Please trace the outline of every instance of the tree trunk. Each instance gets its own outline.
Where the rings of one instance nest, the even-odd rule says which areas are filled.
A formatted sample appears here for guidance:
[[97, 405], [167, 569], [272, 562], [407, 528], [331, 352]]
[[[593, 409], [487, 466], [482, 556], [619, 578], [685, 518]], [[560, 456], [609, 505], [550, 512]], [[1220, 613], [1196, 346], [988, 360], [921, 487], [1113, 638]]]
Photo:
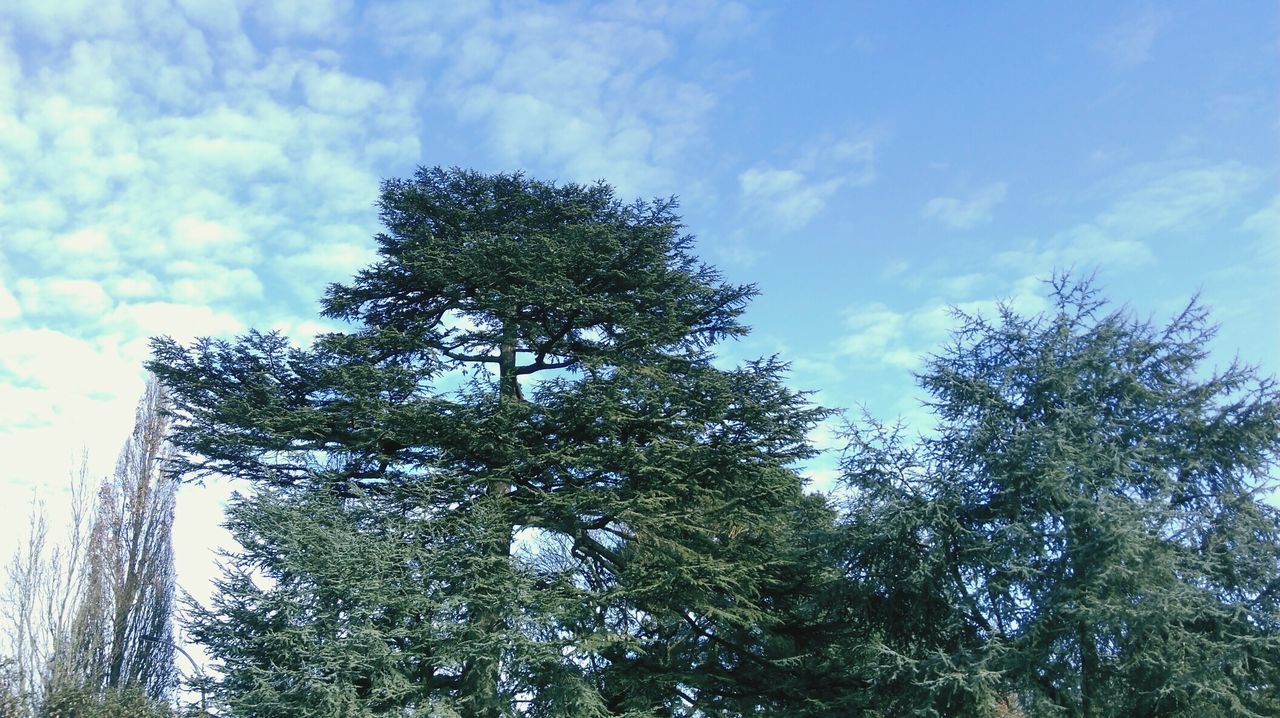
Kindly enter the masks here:
[[[1080, 658], [1080, 692], [1079, 715], [1083, 718], [1096, 718], [1097, 712], [1095, 697], [1097, 690], [1096, 682], [1099, 662], [1099, 655], [1094, 633], [1087, 620], [1077, 616], [1075, 629]], [[1088, 605], [1087, 586], [1092, 575], [1092, 568], [1087, 560], [1090, 549], [1088, 527], [1072, 524], [1070, 528], [1068, 549], [1073, 579], [1077, 584], [1075, 588], [1075, 599], [1078, 611], [1083, 611], [1083, 607]], [[1077, 491], [1096, 502], [1096, 498], [1087, 486], [1080, 485]]]
[[[464, 668], [461, 684], [463, 715], [467, 718], [502, 718], [507, 708], [499, 690], [501, 646], [498, 642], [491, 654], [474, 656]], [[523, 402], [516, 371], [517, 338], [514, 323], [509, 320], [504, 324], [499, 353], [499, 404], [505, 406]], [[480, 601], [472, 607], [472, 622], [478, 635], [489, 637], [500, 635], [503, 629], [503, 621], [500, 608], [502, 596], [480, 596]], [[488, 527], [485, 550], [494, 562], [505, 561], [509, 555], [514, 526], [500, 509], [497, 514], [500, 518]], [[488, 492], [499, 503], [512, 491], [510, 482], [503, 481], [491, 483]]]

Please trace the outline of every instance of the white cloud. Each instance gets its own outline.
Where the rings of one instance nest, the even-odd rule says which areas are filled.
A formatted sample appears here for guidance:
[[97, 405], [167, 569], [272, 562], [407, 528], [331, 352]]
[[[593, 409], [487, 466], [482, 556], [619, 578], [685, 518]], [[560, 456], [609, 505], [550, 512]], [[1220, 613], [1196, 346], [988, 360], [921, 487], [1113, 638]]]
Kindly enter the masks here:
[[20, 316], [21, 310], [17, 300], [4, 284], [2, 276], [0, 278], [0, 321], [14, 319]]
[[153, 301], [126, 304], [118, 307], [106, 318], [105, 327], [132, 337], [170, 336], [182, 342], [203, 336], [230, 336], [244, 329], [244, 322], [231, 314], [203, 306], [171, 302]]
[[812, 173], [826, 172], [839, 177], [852, 186], [865, 187], [874, 183], [877, 178], [876, 161], [879, 147], [885, 140], [887, 133], [884, 129], [871, 129], [857, 132], [843, 137], [816, 142], [810, 145], [798, 160], [797, 167]]
[[939, 283], [939, 288], [943, 290], [944, 296], [958, 299], [967, 298], [974, 294], [980, 289], [990, 284], [993, 278], [990, 274], [975, 272], [952, 276], [942, 279]]
[[203, 272], [199, 276], [182, 278], [175, 281], [170, 292], [171, 298], [181, 304], [204, 306], [228, 303], [251, 302], [261, 302], [264, 292], [263, 285], [254, 272], [245, 268], [215, 269]]
[[1005, 200], [1008, 188], [1005, 182], [997, 182], [985, 186], [961, 198], [953, 197], [936, 197], [927, 201], [922, 210], [922, 216], [935, 220], [952, 229], [968, 229], [991, 221], [993, 209]]
[[[956, 313], [994, 317], [1002, 305], [1028, 316], [1046, 310], [1045, 289], [1041, 276], [1025, 276], [1009, 282], [996, 282], [986, 274], [968, 274], [927, 280], [928, 286], [944, 294], [931, 296], [907, 309], [894, 308], [880, 302], [871, 302], [851, 307], [843, 312], [848, 332], [833, 344], [837, 355], [867, 364], [913, 370], [918, 369], [928, 353], [942, 346], [959, 323]], [[976, 297], [979, 287], [987, 291]]]
[[38, 150], [40, 138], [36, 131], [16, 118], [10, 116], [0, 115], [0, 151], [4, 151], [12, 156], [32, 157]]
[[1241, 227], [1248, 231], [1259, 233], [1269, 238], [1275, 239], [1280, 245], [1280, 194], [1271, 200], [1266, 206], [1253, 213], [1242, 222]]
[[[322, 44], [351, 32], [355, 19], [351, 3], [245, 3], [234, 0], [107, 0], [35, 3], [0, 3], [0, 282], [0, 451], [0, 486], [59, 485], [83, 445], [107, 468], [130, 425], [151, 335], [169, 334], [184, 342], [201, 335], [230, 336], [249, 325], [268, 326], [312, 315], [325, 282], [349, 276], [372, 245], [378, 180], [389, 161], [399, 171], [418, 161], [422, 82], [408, 71], [399, 79], [378, 81], [347, 65], [345, 54]], [[306, 47], [270, 46], [271, 34], [307, 38]], [[317, 265], [329, 257], [325, 271], [293, 263], [294, 254]], [[190, 553], [179, 555], [180, 571], [190, 574]], [[251, 37], [244, 26], [267, 30]], [[21, 36], [20, 46], [3, 40]]]
[[834, 140], [816, 142], [799, 154], [789, 167], [781, 168], [763, 165], [744, 170], [738, 176], [740, 195], [747, 217], [754, 219], [763, 218], [786, 230], [796, 230], [806, 225], [822, 212], [841, 189], [848, 186], [864, 187], [874, 182], [876, 176], [875, 159], [879, 133], [864, 133]]
[[185, 215], [175, 219], [170, 226], [170, 238], [167, 243], [173, 256], [194, 257], [226, 264], [247, 264], [257, 260], [259, 250], [250, 243], [247, 236], [237, 228], [221, 222], [209, 220], [197, 215]]
[[893, 279], [904, 275], [911, 267], [911, 263], [905, 260], [894, 260], [885, 264], [880, 273], [881, 279]]
[[[10, 398], [0, 416], [0, 445], [12, 439], [22, 444], [23, 429], [77, 429], [70, 441], [68, 435], [49, 443], [47, 438], [29, 437], [24, 451], [49, 456], [74, 450], [76, 444], [95, 440], [93, 424], [80, 424], [88, 414], [119, 398], [121, 386], [131, 391], [133, 382], [140, 373], [139, 359], [122, 352], [120, 345], [110, 340], [81, 338], [53, 329], [17, 328], [0, 332], [0, 345], [7, 348], [0, 356], [0, 390]], [[5, 453], [6, 465], [0, 467], [0, 483], [19, 475], [15, 454]], [[35, 479], [52, 471], [60, 477], [68, 467], [64, 465], [45, 465], [40, 472], [27, 473], [26, 479]], [[100, 381], [103, 375], [120, 379], [106, 386]]]
[[61, 277], [51, 277], [38, 280], [20, 279], [15, 285], [24, 313], [48, 320], [62, 318], [84, 318], [91, 319], [100, 317], [113, 306], [111, 298], [98, 282], [84, 279], [72, 279]]
[[128, 274], [121, 274], [106, 278], [103, 283], [109, 294], [120, 300], [130, 300], [154, 297], [161, 291], [159, 282], [155, 276], [145, 271], [136, 270]]
[[[765, 253], [749, 246], [740, 239], [736, 239], [730, 243], [714, 246], [713, 250], [721, 263], [736, 265], [742, 267], [752, 267], [763, 257]], [[706, 243], [706, 237], [702, 241]]]
[[496, 6], [480, 3], [403, 3], [380, 5], [367, 13], [377, 33], [390, 46], [439, 67], [436, 101], [467, 123], [484, 127], [488, 150], [499, 164], [553, 172], [566, 181], [592, 181], [607, 176], [624, 195], [668, 194], [673, 187], [674, 168], [694, 164], [703, 153], [700, 144], [721, 76], [695, 77], [672, 70], [677, 43], [688, 40], [687, 34], [719, 18], [739, 29], [747, 26], [731, 18], [745, 12], [741, 7], [726, 11], [727, 2], [662, 4], [642, 9], [630, 2], [588, 7], [572, 4], [529, 4]]
[[[338, 281], [339, 277], [351, 274], [351, 267], [362, 267], [372, 262], [376, 257], [373, 246], [365, 243], [335, 241], [323, 247], [297, 253], [290, 258], [290, 266], [295, 268], [300, 272], [322, 276], [327, 281]], [[349, 228], [350, 234], [354, 235], [354, 228]]]
[[35, 37], [50, 42], [62, 41], [68, 36], [85, 35], [109, 35], [117, 33], [128, 24], [129, 20], [125, 3], [115, 0], [61, 0], [57, 2], [43, 2], [39, 0], [13, 0], [4, 11], [17, 21], [20, 28]]
[[842, 435], [842, 422], [837, 418], [828, 418], [819, 423], [809, 432], [807, 437], [809, 441], [817, 450], [825, 452], [838, 450], [845, 445], [846, 440]]
[[999, 253], [995, 259], [1001, 266], [1039, 276], [1057, 269], [1101, 266], [1118, 269], [1140, 266], [1154, 261], [1157, 257], [1153, 248], [1163, 238], [1197, 232], [1235, 207], [1262, 180], [1258, 171], [1235, 161], [1221, 164], [1181, 167], [1158, 165], [1136, 167], [1103, 187], [1101, 191], [1117, 197], [1092, 219], [1068, 228], [1045, 240], [1028, 242], [1023, 248]]
[[829, 492], [836, 486], [842, 474], [840, 469], [828, 466], [808, 466], [802, 473], [809, 483], [809, 490], [821, 493]]
[[273, 331], [277, 331], [289, 337], [298, 346], [309, 346], [318, 335], [350, 329], [344, 323], [326, 319], [318, 318], [316, 319], [305, 319], [283, 320], [275, 323], [269, 328]]
[[387, 88], [380, 83], [347, 74], [334, 70], [323, 70], [316, 66], [308, 66], [300, 74], [303, 91], [308, 104], [319, 112], [341, 115], [359, 114], [381, 104], [387, 92]]
[[210, 32], [220, 35], [227, 35], [237, 32], [240, 28], [241, 19], [240, 10], [235, 0], [174, 0], [177, 6], [191, 22]]
[[922, 351], [911, 347], [920, 345], [919, 340], [927, 342], [933, 337], [920, 337], [909, 332], [917, 322], [912, 315], [899, 312], [878, 301], [849, 309], [845, 313], [846, 324], [851, 331], [836, 342], [836, 350], [838, 354], [872, 363], [879, 363], [902, 368], [913, 368], [918, 364]]
[[1205, 221], [1220, 216], [1223, 211], [1233, 206], [1262, 179], [1257, 170], [1237, 162], [1228, 163], [1180, 168], [1142, 167], [1134, 171], [1140, 184], [1122, 196], [1105, 212], [1098, 217], [1096, 224], [1107, 231], [1128, 236], [1147, 236], [1174, 231], [1184, 231], [1203, 226]]
[[829, 200], [844, 182], [840, 177], [816, 182], [796, 170], [762, 169], [752, 168], [741, 173], [738, 178], [743, 201], [749, 209], [762, 213], [789, 230], [802, 227], [824, 208]]
[[281, 38], [299, 37], [329, 39], [337, 39], [346, 34], [351, 26], [353, 0], [257, 0], [249, 5], [249, 12], [263, 27], [274, 35]]

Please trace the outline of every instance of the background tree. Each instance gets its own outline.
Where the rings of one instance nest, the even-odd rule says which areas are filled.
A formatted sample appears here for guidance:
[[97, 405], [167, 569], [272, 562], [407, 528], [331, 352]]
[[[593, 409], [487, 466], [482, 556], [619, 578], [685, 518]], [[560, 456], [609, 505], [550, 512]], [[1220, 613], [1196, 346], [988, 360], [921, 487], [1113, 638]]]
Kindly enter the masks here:
[[3, 618], [12, 662], [8, 675], [21, 706], [14, 716], [124, 716], [167, 713], [175, 676], [171, 647], [142, 640], [143, 635], [170, 639], [174, 576], [170, 535], [176, 484], [162, 476], [159, 463], [166, 455], [165, 397], [158, 383], [151, 381], [139, 405], [133, 432], [123, 448], [112, 476], [101, 481], [95, 497], [84, 466], [72, 483], [67, 538], [62, 541], [50, 536], [43, 504], [34, 504], [27, 545], [16, 552], [8, 567]]
[[172, 391], [181, 420], [174, 435], [189, 477], [218, 474], [250, 480], [255, 490], [233, 501], [227, 521], [239, 543], [209, 611], [198, 612], [194, 631], [220, 661], [220, 699], [234, 715], [371, 715], [417, 708], [472, 716], [723, 715], [750, 712], [761, 701], [737, 680], [747, 665], [766, 660], [739, 639], [772, 620], [763, 598], [789, 559], [779, 549], [804, 498], [793, 464], [810, 454], [805, 432], [824, 414], [779, 383], [783, 366], [768, 360], [724, 371], [711, 364], [713, 342], [746, 331], [736, 320], [754, 289], [729, 285], [690, 256], [672, 200], [621, 204], [606, 184], [558, 186], [514, 176], [434, 169], [383, 184], [379, 261], [325, 295], [324, 315], [357, 323], [355, 332], [321, 336], [309, 351], [292, 348], [279, 336], [252, 333], [233, 344], [202, 339], [190, 348], [158, 339], [151, 367]]
[[82, 458], [79, 470], [74, 472], [68, 485], [69, 501], [65, 536], [50, 535], [48, 513], [44, 502], [33, 498], [25, 543], [14, 552], [6, 568], [2, 608], [10, 679], [14, 694], [21, 704], [21, 715], [32, 715], [50, 686], [63, 684], [82, 674], [83, 663], [55, 658], [79, 641], [76, 613], [84, 598], [88, 548], [93, 519], [92, 485], [88, 476], [86, 459]]
[[174, 564], [171, 533], [178, 484], [161, 471], [171, 452], [166, 437], [169, 425], [168, 400], [160, 384], [150, 379], [137, 409], [133, 432], [121, 451], [112, 478], [101, 485], [88, 556], [87, 588], [78, 618], [87, 641], [74, 649], [89, 661], [88, 680], [107, 690], [134, 687], [156, 701], [168, 700], [176, 680], [173, 650]]
[[1213, 332], [1204, 309], [1194, 303], [1162, 328], [1106, 307], [1090, 284], [1056, 280], [1052, 312], [1027, 318], [1003, 306], [996, 321], [964, 315], [953, 344], [931, 360], [919, 381], [930, 392], [938, 429], [911, 446], [892, 430], [867, 424], [854, 432], [845, 463], [846, 479], [855, 490], [849, 524], [848, 571], [881, 613], [879, 689], [886, 699], [940, 715], [993, 712], [1003, 702], [1033, 715], [1260, 716], [1280, 713], [1280, 516], [1262, 498], [1275, 487], [1273, 471], [1280, 446], [1280, 401], [1274, 383], [1235, 363], [1214, 374], [1201, 368]]

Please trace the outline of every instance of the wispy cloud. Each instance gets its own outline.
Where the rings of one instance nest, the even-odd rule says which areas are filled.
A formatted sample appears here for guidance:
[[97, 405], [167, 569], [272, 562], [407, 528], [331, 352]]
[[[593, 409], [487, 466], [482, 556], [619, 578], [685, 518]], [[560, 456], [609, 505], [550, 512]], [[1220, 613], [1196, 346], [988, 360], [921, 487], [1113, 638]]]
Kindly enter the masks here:
[[[578, 4], [518, 5], [403, 3], [377, 6], [369, 15], [383, 41], [416, 60], [432, 77], [438, 100], [463, 122], [485, 127], [489, 152], [503, 165], [556, 171], [564, 180], [591, 181], [607, 176], [627, 194], [669, 193], [675, 168], [697, 160], [710, 111], [715, 107], [717, 77], [688, 75], [675, 67], [680, 44], [700, 37], [707, 42], [728, 42], [751, 28], [750, 14], [737, 2], [698, 3], [608, 3], [587, 7]], [[712, 36], [698, 28], [719, 28]]]
[[741, 173], [738, 178], [743, 201], [749, 206], [786, 228], [795, 229], [803, 226], [825, 207], [828, 201], [845, 182], [842, 178], [833, 178], [820, 181], [814, 180], [795, 170], [767, 168], [752, 168]]
[[910, 325], [914, 323], [913, 316], [894, 310], [880, 302], [873, 302], [863, 305], [849, 308], [845, 313], [847, 332], [836, 344], [836, 352], [842, 356], [859, 358], [859, 360], [911, 369], [919, 359], [919, 352], [914, 351], [908, 344]]
[[1258, 185], [1262, 175], [1255, 169], [1236, 161], [1210, 165], [1188, 166], [1151, 165], [1135, 167], [1115, 181], [1107, 183], [1105, 191], [1118, 195], [1091, 220], [1074, 225], [1043, 240], [1030, 241], [1022, 248], [999, 253], [996, 261], [1003, 266], [1031, 274], [1040, 274], [1075, 265], [1098, 266], [1119, 269], [1143, 265], [1155, 259], [1154, 246], [1164, 237], [1198, 231], [1212, 221], [1220, 219]]
[[928, 201], [921, 210], [922, 216], [935, 220], [952, 229], [968, 229], [991, 221], [994, 208], [1006, 199], [1008, 188], [1005, 182], [995, 182], [972, 192], [963, 197], [936, 197]]
[[[354, 0], [256, 0], [247, 5], [246, 11], [258, 25], [276, 37], [283, 39], [298, 37], [331, 40], [339, 39], [348, 33], [352, 27]], [[215, 0], [211, 5], [218, 8], [220, 18], [224, 23], [231, 18], [235, 6], [225, 0]], [[198, 7], [203, 3], [190, 1], [184, 4]]]
[[1099, 215], [1096, 224], [1109, 232], [1133, 236], [1149, 236], [1164, 232], [1194, 230], [1204, 225], [1207, 221], [1219, 218], [1224, 211], [1236, 206], [1263, 178], [1256, 168], [1235, 161], [1222, 163], [1180, 167], [1166, 167], [1157, 165], [1135, 168], [1130, 181], [1137, 185], [1119, 197], [1108, 210]]
[[1267, 205], [1250, 214], [1241, 224], [1241, 229], [1257, 234], [1263, 245], [1269, 247], [1275, 257], [1280, 258], [1280, 194], [1271, 199]]
[[10, 320], [16, 319], [22, 312], [17, 300], [5, 285], [2, 277], [0, 277], [0, 323]]
[[876, 179], [876, 152], [879, 139], [879, 133], [864, 133], [835, 140], [813, 143], [797, 156], [789, 166], [781, 167], [761, 165], [744, 170], [737, 176], [741, 199], [747, 215], [758, 219], [762, 218], [785, 230], [796, 230], [806, 225], [818, 215], [841, 189], [848, 187], [866, 187]]

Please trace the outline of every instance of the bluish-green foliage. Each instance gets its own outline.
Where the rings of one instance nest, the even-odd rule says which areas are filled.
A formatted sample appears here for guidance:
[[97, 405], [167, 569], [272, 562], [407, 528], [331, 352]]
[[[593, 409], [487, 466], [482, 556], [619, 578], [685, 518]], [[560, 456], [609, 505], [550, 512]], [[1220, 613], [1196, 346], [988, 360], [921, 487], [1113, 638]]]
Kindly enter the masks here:
[[854, 430], [845, 462], [846, 480], [854, 490], [848, 519], [850, 575], [876, 621], [881, 692], [898, 709], [948, 715], [989, 712], [1002, 703], [1035, 715], [1104, 716], [1262, 716], [1280, 713], [1280, 515], [1265, 502], [1280, 446], [1280, 399], [1272, 382], [1235, 363], [1215, 373], [1203, 365], [1212, 328], [1203, 309], [1194, 303], [1164, 327], [1136, 319], [1124, 311], [1108, 311], [1091, 286], [1059, 280], [1051, 312], [1027, 317], [1003, 307], [995, 320], [965, 315], [952, 343], [932, 359], [920, 378], [939, 426], [917, 442], [906, 442], [900, 430], [867, 422]]

